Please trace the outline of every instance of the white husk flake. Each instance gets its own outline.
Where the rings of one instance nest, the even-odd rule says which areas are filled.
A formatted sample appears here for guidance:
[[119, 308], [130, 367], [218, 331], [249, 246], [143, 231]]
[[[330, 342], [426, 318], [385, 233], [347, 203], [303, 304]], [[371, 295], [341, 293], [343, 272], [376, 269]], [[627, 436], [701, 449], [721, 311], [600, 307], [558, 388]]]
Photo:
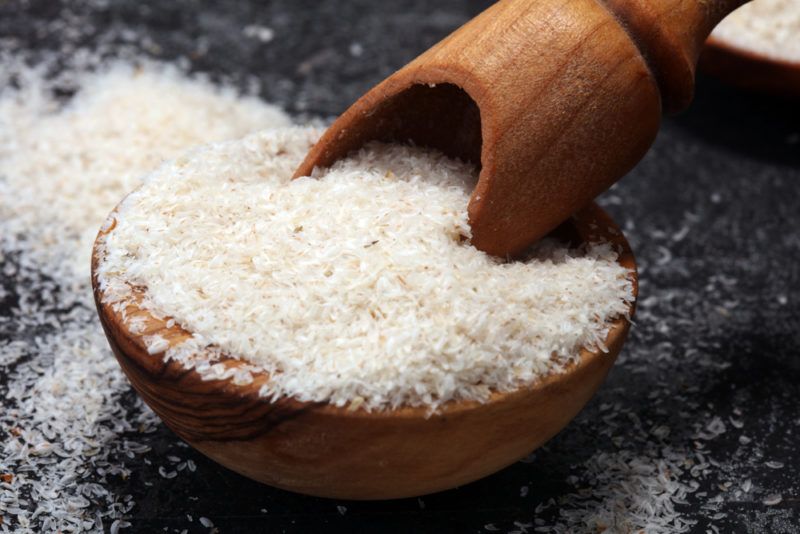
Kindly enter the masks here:
[[[169, 349], [166, 356], [197, 367], [209, 345], [271, 374], [261, 393], [270, 398], [289, 396], [305, 401], [327, 401], [343, 407], [353, 401], [371, 410], [406, 405], [436, 407], [450, 400], [486, 400], [491, 391], [507, 391], [533, 382], [575, 360], [582, 347], [601, 347], [612, 319], [625, 314], [633, 293], [628, 271], [617, 263], [617, 253], [604, 242], [575, 250], [549, 239], [536, 246], [525, 261], [501, 262], [481, 252], [460, 238], [470, 236], [466, 210], [475, 169], [427, 149], [374, 143], [314, 178], [289, 179], [316, 136], [312, 128], [265, 131], [237, 141], [214, 145], [160, 167], [111, 214], [117, 224], [102, 243], [103, 257], [98, 273], [105, 301], [121, 309], [132, 296], [131, 286], [147, 288], [143, 307], [173, 320], [197, 336], [190, 342]], [[224, 365], [203, 366], [207, 378], [223, 378]], [[165, 351], [165, 339], [148, 342], [150, 353]]]

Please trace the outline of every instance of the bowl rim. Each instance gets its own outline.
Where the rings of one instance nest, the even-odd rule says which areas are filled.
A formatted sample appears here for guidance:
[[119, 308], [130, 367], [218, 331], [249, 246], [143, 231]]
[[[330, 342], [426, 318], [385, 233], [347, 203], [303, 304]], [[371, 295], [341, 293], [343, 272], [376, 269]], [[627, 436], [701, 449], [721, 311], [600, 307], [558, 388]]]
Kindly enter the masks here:
[[[153, 378], [169, 375], [187, 377], [204, 383], [217, 382], [217, 389], [226, 396], [283, 407], [297, 412], [312, 409], [320, 415], [344, 419], [415, 419], [452, 416], [502, 403], [514, 402], [541, 390], [555, 388], [570, 375], [594, 364], [598, 358], [615, 357], [613, 348], [608, 355], [600, 349], [591, 351], [584, 348], [576, 360], [566, 365], [561, 372], [547, 374], [535, 381], [513, 390], [492, 392], [486, 402], [451, 400], [433, 410], [427, 406], [403, 406], [370, 411], [363, 407], [337, 406], [326, 401], [301, 401], [293, 397], [282, 397], [274, 401], [259, 394], [259, 389], [269, 379], [266, 371], [252, 371], [253, 382], [237, 386], [230, 378], [204, 380], [196, 370], [185, 368], [179, 361], [164, 361], [165, 351], [149, 354], [144, 341], [145, 336], [160, 335], [166, 339], [182, 340], [190, 336], [190, 332], [177, 325], [167, 326], [167, 318], [159, 319], [129, 300], [122, 311], [115, 311], [112, 304], [103, 303], [97, 275], [97, 267], [101, 259], [101, 244], [104, 238], [117, 225], [115, 220], [99, 231], [92, 250], [91, 265], [91, 280], [97, 311], [106, 334], [113, 347], [120, 344], [119, 335], [124, 337], [125, 345], [124, 356], [141, 371]], [[572, 234], [572, 241], [579, 240], [577, 244], [601, 241], [610, 243], [618, 253], [618, 263], [630, 270], [629, 279], [632, 284], [633, 299], [628, 305], [628, 315], [618, 317], [614, 320], [604, 341], [606, 347], [618, 346], [623, 342], [635, 313], [638, 294], [638, 273], [635, 258], [629, 243], [617, 225], [604, 210], [592, 202], [565, 221], [559, 228]], [[122, 319], [123, 313], [129, 316], [137, 314], [153, 324], [141, 333], [133, 334]], [[228, 368], [247, 363], [224, 354], [218, 361]]]
[[[792, 97], [800, 97], [800, 59], [796, 60], [780, 58], [730, 41], [712, 34], [706, 41], [699, 60], [699, 68], [704, 72], [729, 84], [762, 92]], [[755, 75], [743, 80], [742, 74], [750, 71]]]

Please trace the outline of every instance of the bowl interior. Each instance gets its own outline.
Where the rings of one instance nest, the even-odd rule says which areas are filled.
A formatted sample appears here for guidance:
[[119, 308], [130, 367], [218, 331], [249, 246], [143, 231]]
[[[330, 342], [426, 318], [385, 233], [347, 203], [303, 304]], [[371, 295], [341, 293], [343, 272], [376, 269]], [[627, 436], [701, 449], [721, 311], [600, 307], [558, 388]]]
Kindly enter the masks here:
[[[92, 281], [98, 311], [109, 338], [113, 337], [117, 343], [123, 342], [125, 355], [145, 372], [156, 375], [167, 373], [194, 374], [200, 376], [196, 371], [183, 369], [176, 361], [164, 361], [164, 353], [149, 354], [144, 338], [156, 335], [161, 336], [171, 347], [184, 341], [193, 334], [178, 325], [169, 323], [169, 318], [157, 318], [139, 305], [147, 288], [136, 288], [133, 298], [116, 309], [102, 303], [102, 294], [97, 283], [96, 268], [102, 259], [99, 244], [103, 237], [114, 230], [115, 224], [100, 231], [92, 256]], [[609, 216], [595, 203], [575, 215], [551, 232], [550, 236], [577, 246], [583, 243], [603, 241], [612, 243], [619, 253], [619, 263], [631, 271], [634, 297], [638, 294], [635, 259], [629, 245], [620, 230]], [[429, 409], [422, 407], [405, 407], [388, 411], [367, 411], [363, 409], [351, 409], [325, 404], [316, 408], [345, 417], [380, 417], [385, 414], [394, 417], [430, 417]], [[269, 379], [268, 373], [253, 370], [253, 382], [246, 385], [235, 385], [229, 380], [219, 381], [226, 384], [223, 389], [240, 399], [246, 397], [258, 402], [269, 402], [258, 394], [259, 390]], [[528, 388], [542, 387], [558, 381], [561, 375], [569, 373], [572, 367], [583, 365], [593, 358], [606, 356], [603, 352], [583, 350], [577, 363], [562, 373], [548, 375]], [[623, 316], [615, 320], [606, 340], [606, 346], [612, 346], [618, 338], [626, 334], [629, 320]], [[450, 402], [438, 409], [442, 413], [452, 413], [473, 408], [482, 403], [468, 402]], [[227, 369], [234, 369], [248, 364], [230, 355], [217, 356], [217, 361]], [[500, 402], [515, 392], [494, 392], [488, 403]], [[137, 332], [132, 332], [128, 325], [131, 318], [135, 318], [138, 325]], [[629, 316], [634, 316], [635, 300], [630, 306]], [[286, 398], [286, 402], [302, 406], [298, 401]]]

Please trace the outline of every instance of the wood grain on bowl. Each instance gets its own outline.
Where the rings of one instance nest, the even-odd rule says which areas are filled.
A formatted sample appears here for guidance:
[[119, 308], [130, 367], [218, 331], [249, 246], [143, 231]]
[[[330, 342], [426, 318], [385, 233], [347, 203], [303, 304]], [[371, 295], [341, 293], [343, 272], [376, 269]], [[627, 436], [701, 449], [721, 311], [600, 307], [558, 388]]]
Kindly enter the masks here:
[[[371, 412], [285, 398], [273, 401], [259, 396], [258, 390], [270, 377], [263, 373], [255, 375], [253, 383], [242, 386], [227, 380], [203, 380], [198, 373], [174, 361], [165, 361], [163, 353], [148, 354], [144, 337], [160, 334], [172, 346], [185, 340], [192, 333], [153, 316], [139, 306], [145, 287], [121, 310], [104, 303], [94, 272], [102, 259], [96, 244], [92, 258], [94, 294], [100, 319], [114, 353], [136, 391], [175, 433], [208, 457], [235, 471], [266, 484], [306, 494], [347, 499], [381, 499], [414, 496], [451, 488], [484, 477], [522, 458], [558, 433], [580, 410], [600, 386], [620, 350], [628, 332], [629, 320], [617, 318], [606, 340], [608, 352], [582, 350], [579, 360], [563, 373], [550, 375], [531, 385], [512, 392], [495, 392], [487, 403], [451, 402], [432, 415], [423, 407]], [[620, 250], [619, 262], [631, 270], [636, 295], [635, 262], [629, 246], [620, 230], [600, 208], [592, 204], [559, 228], [559, 233], [578, 242], [609, 241]], [[144, 327], [133, 334], [123, 319], [123, 310], [127, 317], [138, 316]], [[242, 365], [233, 357], [223, 358], [224, 366]]]

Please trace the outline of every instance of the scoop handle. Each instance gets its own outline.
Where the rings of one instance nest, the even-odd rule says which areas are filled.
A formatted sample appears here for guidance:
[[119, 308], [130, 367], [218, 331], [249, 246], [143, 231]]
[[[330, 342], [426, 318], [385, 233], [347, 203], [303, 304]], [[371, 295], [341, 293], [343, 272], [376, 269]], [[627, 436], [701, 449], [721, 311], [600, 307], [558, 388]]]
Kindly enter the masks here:
[[663, 108], [666, 113], [673, 113], [685, 109], [693, 97], [695, 69], [703, 44], [715, 26], [730, 13], [749, 0], [601, 0], [628, 31], [646, 59], [661, 89]]

